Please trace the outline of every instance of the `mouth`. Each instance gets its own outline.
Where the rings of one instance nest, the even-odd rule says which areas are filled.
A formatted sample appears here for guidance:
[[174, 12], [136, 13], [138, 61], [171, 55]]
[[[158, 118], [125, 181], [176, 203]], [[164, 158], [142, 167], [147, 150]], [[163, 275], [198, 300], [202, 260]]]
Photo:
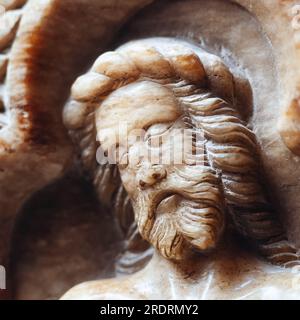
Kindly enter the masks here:
[[178, 208], [179, 203], [181, 199], [181, 197], [177, 194], [173, 193], [171, 194], [165, 195], [159, 199], [161, 200], [157, 202], [155, 212], [156, 216], [169, 214], [172, 215]]
[[[188, 199], [182, 194], [170, 189], [167, 191], [163, 191], [149, 192], [146, 197], [140, 198], [139, 206], [140, 212], [138, 224], [140, 232], [145, 235], [145, 238], [148, 239], [153, 228], [155, 221], [160, 221], [160, 218], [163, 218], [173, 220], [178, 231], [189, 244], [195, 249], [202, 252], [214, 249], [218, 240], [223, 232], [224, 224], [223, 218], [219, 216], [219, 212], [215, 212], [218, 208], [209, 208], [207, 203], [200, 203], [194, 200]], [[199, 235], [195, 236], [195, 228]]]
[[179, 202], [179, 201], [182, 197], [177, 193], [173, 190], [168, 190], [166, 191], [162, 191], [151, 193], [148, 196], [148, 200], [151, 205], [148, 208], [148, 215], [151, 219], [161, 214], [165, 214], [172, 211], [172, 209], [175, 209]]
[[136, 209], [137, 212], [140, 212], [139, 217], [138, 225], [141, 227], [140, 232], [147, 234], [151, 230], [155, 220], [159, 216], [168, 213], [174, 212], [178, 203], [180, 197], [173, 191], [167, 191], [161, 192], [149, 193], [138, 201], [139, 205]]

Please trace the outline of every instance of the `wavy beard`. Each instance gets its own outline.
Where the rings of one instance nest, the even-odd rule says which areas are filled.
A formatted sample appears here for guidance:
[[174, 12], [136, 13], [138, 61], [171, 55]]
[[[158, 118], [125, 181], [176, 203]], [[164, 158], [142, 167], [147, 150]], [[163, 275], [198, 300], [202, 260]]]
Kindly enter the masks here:
[[[165, 181], [163, 186], [157, 186], [156, 190], [148, 192], [141, 192], [134, 206], [139, 230], [144, 238], [150, 242], [164, 257], [171, 259], [180, 260], [192, 249], [203, 252], [214, 248], [223, 233], [224, 225], [224, 209], [223, 194], [220, 180], [214, 171], [210, 169], [206, 163], [200, 166], [184, 166], [180, 168], [176, 168], [175, 172]], [[161, 201], [156, 201], [157, 197]]]

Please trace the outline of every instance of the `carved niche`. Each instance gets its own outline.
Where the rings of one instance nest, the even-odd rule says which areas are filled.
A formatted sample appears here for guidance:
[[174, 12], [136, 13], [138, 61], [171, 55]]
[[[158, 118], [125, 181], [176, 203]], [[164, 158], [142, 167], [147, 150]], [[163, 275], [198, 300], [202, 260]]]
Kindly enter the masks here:
[[[26, 1], [4, 1], [6, 12], [0, 19], [4, 27], [0, 34], [0, 74], [1, 78], [0, 181], [1, 231], [0, 262], [7, 270], [9, 285], [19, 298], [30, 297], [29, 290], [39, 286], [38, 280], [31, 278], [28, 270], [29, 262], [39, 251], [31, 239], [48, 240], [44, 254], [47, 262], [54, 256], [60, 265], [69, 262], [72, 278], [61, 276], [47, 297], [37, 292], [37, 298], [58, 298], [76, 283], [127, 274], [118, 287], [119, 278], [82, 284], [66, 294], [64, 298], [175, 298], [184, 295], [190, 298], [278, 298], [284, 291], [287, 297], [297, 298], [300, 293], [296, 284], [299, 240], [299, 114], [299, 33], [296, 1], [204, 0], [167, 1], [133, 0], [124, 2], [97, 0], [49, 1], [30, 0]], [[70, 212], [71, 195], [78, 194], [79, 203], [93, 202], [94, 217], [110, 212], [109, 223], [96, 218], [97, 224], [81, 221], [74, 225], [69, 213], [60, 232], [68, 229], [71, 233], [52, 247], [54, 235], [31, 234], [31, 230], [39, 230], [42, 224], [31, 219], [33, 206], [40, 213], [48, 206], [51, 192], [67, 195], [60, 209]], [[143, 161], [129, 165], [125, 161], [157, 138], [160, 151], [166, 157], [172, 148], [180, 153], [181, 132], [189, 133], [194, 143], [180, 165]], [[79, 254], [83, 271], [72, 269], [77, 250], [70, 250], [74, 236], [70, 230], [69, 222], [75, 230], [95, 234], [97, 229], [111, 246], [108, 255], [105, 246], [96, 246], [102, 241], [100, 236], [89, 240]], [[97, 152], [108, 152], [115, 146], [126, 163], [102, 164], [97, 161]], [[54, 283], [60, 269], [51, 274], [48, 263], [32, 265]], [[145, 130], [143, 140], [132, 143], [123, 141], [132, 130]], [[97, 254], [109, 257], [106, 272], [105, 261], [86, 257], [85, 252], [98, 247]], [[62, 225], [63, 221], [49, 214], [49, 226]], [[155, 278], [153, 270], [169, 271], [170, 276]], [[128, 127], [115, 138], [120, 123], [125, 121]], [[41, 189], [64, 176], [66, 180], [46, 189]], [[78, 205], [78, 215], [84, 215], [85, 206]], [[203, 290], [209, 279], [213, 279], [208, 291]], [[162, 136], [176, 143], [161, 142]], [[173, 277], [175, 292], [169, 290]], [[74, 180], [79, 186], [72, 194]], [[81, 192], [94, 196], [80, 196]], [[202, 151], [195, 155], [194, 148]]]

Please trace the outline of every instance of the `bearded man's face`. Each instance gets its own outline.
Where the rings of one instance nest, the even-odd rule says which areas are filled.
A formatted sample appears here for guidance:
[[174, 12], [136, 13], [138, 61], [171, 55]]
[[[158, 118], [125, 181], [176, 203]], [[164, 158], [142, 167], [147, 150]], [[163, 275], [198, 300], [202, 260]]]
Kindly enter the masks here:
[[136, 221], [141, 235], [153, 245], [165, 258], [180, 260], [193, 249], [203, 252], [215, 248], [224, 228], [224, 198], [220, 184], [220, 179], [215, 171], [209, 166], [203, 137], [187, 124], [184, 118], [180, 118], [175, 122], [153, 124], [139, 135], [139, 139], [130, 139], [126, 148], [119, 147], [119, 168], [123, 184], [131, 199], [135, 214]]

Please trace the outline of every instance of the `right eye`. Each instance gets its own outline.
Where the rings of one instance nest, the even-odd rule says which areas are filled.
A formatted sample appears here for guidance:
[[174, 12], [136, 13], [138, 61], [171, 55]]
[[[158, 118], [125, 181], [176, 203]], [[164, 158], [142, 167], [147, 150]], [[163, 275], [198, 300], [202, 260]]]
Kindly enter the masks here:
[[172, 125], [172, 123], [161, 123], [159, 124], [155, 124], [150, 126], [146, 131], [146, 133], [144, 139], [146, 141], [154, 137], [158, 137], [168, 132], [168, 131]]

